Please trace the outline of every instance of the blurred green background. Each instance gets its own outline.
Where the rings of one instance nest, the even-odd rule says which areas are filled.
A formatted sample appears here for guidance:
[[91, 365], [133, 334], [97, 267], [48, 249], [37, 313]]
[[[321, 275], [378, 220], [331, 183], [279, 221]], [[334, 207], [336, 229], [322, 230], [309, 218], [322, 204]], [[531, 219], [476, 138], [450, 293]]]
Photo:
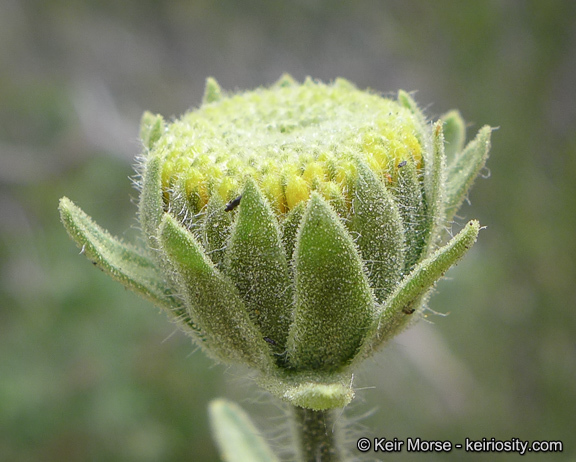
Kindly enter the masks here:
[[[468, 257], [442, 281], [429, 307], [448, 316], [432, 316], [401, 336], [355, 376], [358, 400], [346, 413], [355, 423], [353, 436], [439, 439], [462, 443], [465, 437], [564, 441], [564, 453], [527, 456], [529, 460], [574, 460], [576, 448], [576, 1], [353, 1], [295, 0], [291, 2], [179, 0], [85, 1], [81, 2], [4, 0], [0, 5], [0, 461], [213, 461], [218, 457], [208, 432], [207, 401], [222, 396], [237, 400], [280, 447], [286, 429], [281, 409], [239, 371], [212, 365], [164, 315], [93, 268], [67, 236], [57, 217], [57, 199], [66, 194], [116, 236], [135, 237], [135, 192], [130, 183], [135, 156], [139, 154], [137, 122], [145, 109], [175, 117], [200, 103], [205, 77], [214, 75], [225, 89], [245, 89], [272, 83], [285, 71], [301, 81], [307, 75], [327, 81], [339, 76], [378, 91], [417, 90], [416, 99], [433, 118], [456, 106], [470, 124], [469, 137], [485, 123], [496, 127], [489, 167], [477, 182], [459, 220], [476, 217], [487, 227]], [[392, 460], [516, 460], [516, 455], [450, 453], [437, 456], [403, 453]], [[348, 444], [354, 454], [354, 437]]]

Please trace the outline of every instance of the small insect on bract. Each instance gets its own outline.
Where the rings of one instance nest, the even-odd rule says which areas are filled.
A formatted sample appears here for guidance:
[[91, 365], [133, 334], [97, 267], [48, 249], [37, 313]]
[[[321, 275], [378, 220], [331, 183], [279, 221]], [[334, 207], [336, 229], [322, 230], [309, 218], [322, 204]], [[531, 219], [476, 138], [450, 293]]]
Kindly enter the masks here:
[[232, 211], [234, 209], [239, 205], [242, 197], [242, 195], [239, 195], [239, 196], [227, 203], [225, 209], [226, 212]]

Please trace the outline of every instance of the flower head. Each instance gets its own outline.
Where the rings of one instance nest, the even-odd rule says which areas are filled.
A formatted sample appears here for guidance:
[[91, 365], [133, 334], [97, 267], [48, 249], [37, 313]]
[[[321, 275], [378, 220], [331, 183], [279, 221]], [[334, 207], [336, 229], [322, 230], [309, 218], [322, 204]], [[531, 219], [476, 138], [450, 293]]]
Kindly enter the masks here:
[[339, 201], [348, 209], [352, 202], [357, 174], [357, 158], [361, 158], [378, 176], [390, 185], [398, 179], [397, 168], [409, 161], [421, 165], [424, 140], [419, 139], [418, 120], [410, 110], [397, 102], [366, 92], [360, 92], [345, 80], [338, 80], [331, 86], [308, 80], [301, 86], [285, 79], [272, 87], [226, 97], [219, 92], [201, 107], [171, 124], [167, 133], [154, 143], [153, 150], [164, 154], [162, 185], [168, 204], [181, 194], [187, 197], [187, 208], [194, 214], [201, 213], [211, 197], [218, 194], [225, 203], [238, 196], [247, 178], [254, 178], [275, 213], [283, 215], [310, 198], [311, 191], [316, 191], [329, 201]]
[[420, 316], [434, 283], [474, 244], [480, 226], [474, 220], [442, 247], [443, 233], [487, 158], [491, 128], [483, 127], [475, 139], [464, 148], [464, 121], [453, 111], [434, 124], [428, 123], [409, 95], [400, 91], [397, 101], [360, 90], [341, 78], [329, 85], [308, 79], [301, 85], [286, 75], [272, 87], [236, 94], [225, 95], [214, 80], [209, 78], [202, 106], [170, 124], [148, 112], [143, 116], [141, 134], [145, 150], [141, 168], [139, 217], [147, 246], [142, 250], [124, 244], [109, 235], [66, 198], [61, 201], [61, 217], [70, 234], [85, 250], [86, 255], [119, 281], [166, 309], [210, 355], [226, 363], [243, 363], [259, 371], [262, 386], [293, 404], [317, 410], [343, 406], [353, 398], [349, 380], [355, 365]]

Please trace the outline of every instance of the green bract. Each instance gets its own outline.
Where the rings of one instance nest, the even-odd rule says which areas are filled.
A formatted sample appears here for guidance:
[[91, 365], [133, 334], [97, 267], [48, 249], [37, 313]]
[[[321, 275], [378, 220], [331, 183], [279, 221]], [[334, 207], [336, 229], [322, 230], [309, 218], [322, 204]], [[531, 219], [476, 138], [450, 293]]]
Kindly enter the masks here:
[[408, 94], [400, 91], [397, 101], [360, 90], [341, 78], [329, 85], [309, 80], [300, 85], [286, 76], [271, 88], [227, 95], [209, 78], [202, 106], [170, 124], [147, 112], [142, 119], [141, 137], [145, 151], [141, 165], [139, 218], [147, 247], [137, 248], [121, 242], [99, 227], [66, 197], [60, 202], [63, 224], [87, 257], [115, 279], [168, 311], [207, 353], [224, 363], [242, 363], [259, 371], [259, 382], [274, 394], [295, 405], [319, 411], [344, 406], [354, 397], [351, 385], [352, 368], [419, 317], [435, 283], [475, 242], [480, 224], [473, 220], [443, 246], [443, 234], [488, 156], [491, 128], [483, 127], [475, 139], [464, 148], [465, 130], [459, 113], [452, 111], [436, 123], [429, 123]]

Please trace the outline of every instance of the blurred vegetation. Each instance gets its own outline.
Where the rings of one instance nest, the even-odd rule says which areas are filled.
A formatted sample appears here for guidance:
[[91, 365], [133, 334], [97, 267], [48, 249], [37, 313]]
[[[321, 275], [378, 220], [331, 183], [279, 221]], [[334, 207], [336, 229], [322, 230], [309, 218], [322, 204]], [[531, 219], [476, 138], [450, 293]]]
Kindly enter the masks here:
[[[282, 412], [270, 404], [240, 372], [215, 366], [166, 320], [165, 316], [94, 269], [68, 238], [57, 217], [57, 199], [66, 194], [116, 235], [135, 239], [135, 191], [128, 180], [138, 151], [137, 124], [144, 109], [175, 116], [199, 104], [205, 78], [212, 74], [227, 90], [271, 84], [282, 72], [328, 80], [341, 76], [378, 91], [417, 90], [416, 98], [433, 118], [456, 106], [471, 123], [470, 136], [485, 122], [496, 127], [487, 179], [478, 180], [460, 219], [477, 217], [486, 227], [472, 253], [441, 284], [429, 307], [450, 317], [433, 316], [401, 336], [355, 377], [359, 400], [348, 412], [351, 418], [375, 411], [359, 423], [370, 430], [357, 430], [367, 436], [453, 440], [482, 437], [563, 440], [564, 454], [529, 456], [531, 460], [565, 460], [575, 457], [576, 349], [576, 2], [558, 0], [455, 2], [297, 0], [293, 2], [151, 0], [62, 2], [4, 0], [0, 8], [0, 461], [208, 461], [218, 459], [208, 431], [206, 402], [221, 395], [238, 401], [259, 417], [258, 424], [276, 438], [284, 430]], [[461, 452], [438, 456], [403, 453], [394, 460], [461, 460]], [[464, 455], [474, 461], [495, 460], [491, 454]]]

